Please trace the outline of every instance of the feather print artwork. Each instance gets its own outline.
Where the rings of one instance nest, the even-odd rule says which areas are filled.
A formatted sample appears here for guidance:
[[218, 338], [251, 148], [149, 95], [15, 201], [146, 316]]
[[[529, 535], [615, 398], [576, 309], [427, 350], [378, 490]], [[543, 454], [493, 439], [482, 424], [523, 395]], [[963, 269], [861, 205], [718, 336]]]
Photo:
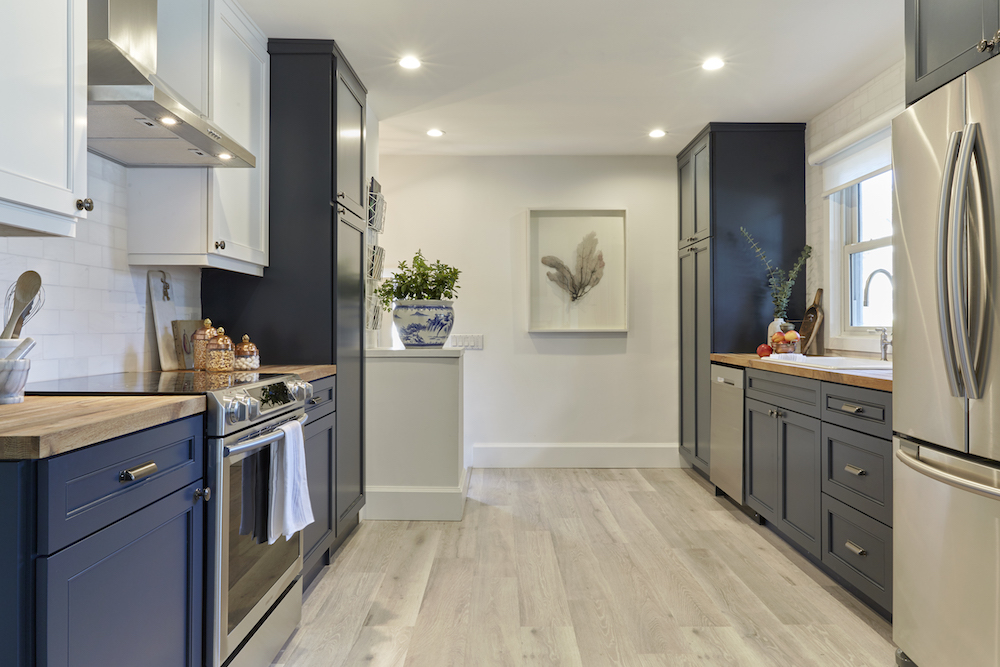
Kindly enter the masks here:
[[602, 251], [597, 250], [598, 240], [595, 231], [585, 235], [577, 248], [577, 260], [575, 270], [571, 272], [562, 260], [552, 255], [548, 255], [541, 258], [541, 263], [556, 270], [547, 273], [547, 277], [568, 293], [572, 301], [579, 301], [597, 285], [603, 277], [605, 265]]

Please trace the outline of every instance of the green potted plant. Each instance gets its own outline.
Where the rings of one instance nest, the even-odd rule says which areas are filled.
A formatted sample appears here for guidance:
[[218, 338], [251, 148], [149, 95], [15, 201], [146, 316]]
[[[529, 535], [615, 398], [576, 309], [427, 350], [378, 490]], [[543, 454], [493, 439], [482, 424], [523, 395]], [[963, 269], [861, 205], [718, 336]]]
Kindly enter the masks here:
[[788, 273], [772, 264], [761, 247], [744, 227], [739, 228], [756, 255], [764, 265], [767, 272], [772, 302], [774, 306], [774, 319], [769, 326], [767, 343], [770, 343], [772, 335], [780, 329], [786, 318], [788, 304], [797, 275], [805, 265], [806, 261], [811, 255], [811, 246], [805, 245], [799, 256]]
[[401, 340], [406, 348], [442, 348], [454, 325], [454, 312], [451, 300], [457, 297], [459, 270], [435, 260], [433, 264], [428, 263], [419, 249], [412, 259], [412, 266], [408, 266], [406, 261], [401, 261], [396, 272], [383, 282], [375, 292], [385, 310], [392, 312], [394, 324]]

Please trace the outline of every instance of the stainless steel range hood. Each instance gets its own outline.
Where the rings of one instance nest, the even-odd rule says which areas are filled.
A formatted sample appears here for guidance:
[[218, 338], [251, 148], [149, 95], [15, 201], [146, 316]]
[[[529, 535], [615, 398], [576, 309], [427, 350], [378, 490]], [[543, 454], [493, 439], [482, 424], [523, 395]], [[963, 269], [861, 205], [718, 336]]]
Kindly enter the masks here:
[[255, 167], [255, 158], [252, 153], [200, 116], [176, 100], [156, 78], [157, 0], [88, 0], [88, 150], [127, 166], [170, 167]]

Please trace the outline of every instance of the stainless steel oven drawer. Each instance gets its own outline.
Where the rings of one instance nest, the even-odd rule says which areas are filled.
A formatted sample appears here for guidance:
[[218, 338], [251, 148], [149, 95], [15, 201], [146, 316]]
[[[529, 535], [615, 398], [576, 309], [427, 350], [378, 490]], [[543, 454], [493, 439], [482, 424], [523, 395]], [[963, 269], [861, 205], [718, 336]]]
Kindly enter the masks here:
[[39, 463], [39, 520], [38, 551], [40, 555], [48, 555], [204, 477], [204, 417], [200, 414], [44, 460]]

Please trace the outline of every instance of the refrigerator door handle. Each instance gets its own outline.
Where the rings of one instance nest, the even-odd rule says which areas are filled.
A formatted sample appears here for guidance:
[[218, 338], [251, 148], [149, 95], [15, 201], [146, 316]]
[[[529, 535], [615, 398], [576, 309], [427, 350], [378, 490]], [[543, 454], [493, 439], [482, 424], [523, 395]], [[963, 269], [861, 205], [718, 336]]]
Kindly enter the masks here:
[[968, 328], [968, 279], [964, 269], [968, 234], [968, 187], [975, 143], [979, 130], [979, 123], [971, 123], [966, 126], [961, 143], [955, 176], [954, 191], [950, 218], [952, 223], [949, 238], [949, 251], [948, 272], [951, 295], [951, 326], [966, 396], [971, 399], [979, 399], [981, 394], [974, 367]]
[[899, 447], [896, 451], [896, 457], [904, 464], [918, 473], [958, 489], [996, 500], [1000, 500], [1000, 489], [993, 486], [981, 483], [929, 465], [918, 458], [919, 452], [915, 457], [907, 448]]
[[937, 291], [938, 317], [945, 361], [945, 365], [951, 396], [962, 397], [962, 389], [958, 380], [958, 365], [954, 355], [954, 338], [951, 324], [948, 284], [948, 264], [947, 257], [950, 203], [959, 146], [963, 134], [960, 130], [951, 134], [946, 153], [945, 169], [942, 178], [942, 184], [938, 220], [937, 277]]
[[983, 132], [976, 123], [977, 128], [973, 150], [976, 163], [976, 173], [978, 184], [979, 206], [974, 208], [977, 226], [975, 279], [976, 311], [971, 324], [974, 328], [975, 334], [971, 341], [971, 352], [974, 363], [973, 370], [981, 394], [985, 385], [987, 343], [991, 338], [992, 316], [990, 310], [993, 267], [993, 239], [992, 232], [994, 217], [991, 176], [990, 176]]

